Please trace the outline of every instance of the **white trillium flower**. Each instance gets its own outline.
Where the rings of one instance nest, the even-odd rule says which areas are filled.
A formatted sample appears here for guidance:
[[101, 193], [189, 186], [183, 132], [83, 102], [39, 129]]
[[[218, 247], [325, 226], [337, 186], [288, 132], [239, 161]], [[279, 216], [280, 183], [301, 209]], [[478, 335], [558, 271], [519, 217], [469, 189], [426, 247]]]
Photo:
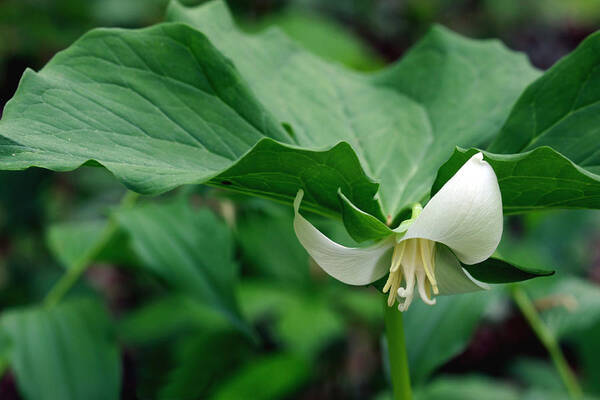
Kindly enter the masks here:
[[488, 285], [475, 279], [462, 267], [460, 262], [468, 265], [482, 262], [491, 256], [499, 244], [503, 228], [502, 201], [497, 179], [493, 169], [483, 158], [483, 153], [478, 153], [471, 157], [459, 170], [431, 199], [424, 208], [415, 205], [411, 219], [402, 223], [391, 235], [368, 247], [360, 248], [349, 248], [333, 242], [318, 230], [298, 212], [304, 191], [299, 191], [294, 202], [295, 215], [294, 228], [300, 242], [319, 266], [332, 277], [351, 285], [367, 285], [389, 274], [384, 290], [388, 295], [388, 305], [392, 306], [398, 299], [400, 312], [407, 310], [413, 299], [416, 290], [426, 304], [433, 305], [437, 301], [431, 295], [446, 295], [488, 289]]

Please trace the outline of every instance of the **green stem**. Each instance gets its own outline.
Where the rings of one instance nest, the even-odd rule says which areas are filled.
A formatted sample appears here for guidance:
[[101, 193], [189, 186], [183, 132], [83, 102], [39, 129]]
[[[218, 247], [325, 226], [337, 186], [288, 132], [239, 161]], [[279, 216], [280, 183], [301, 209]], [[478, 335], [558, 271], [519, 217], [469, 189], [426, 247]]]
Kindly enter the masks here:
[[391, 379], [393, 387], [393, 400], [410, 400], [412, 396], [409, 369], [404, 336], [402, 313], [398, 311], [396, 307], [388, 307], [386, 302], [384, 302], [385, 313], [384, 317], [385, 321], [387, 345]]
[[[98, 239], [62, 276], [59, 281], [55, 284], [47, 295], [44, 301], [44, 305], [48, 307], [56, 305], [69, 290], [73, 286], [94, 260], [105, 248], [118, 230], [118, 225], [114, 217], [110, 216], [106, 225], [102, 233]], [[137, 193], [128, 191], [124, 196], [121, 201], [119, 208], [129, 208], [134, 204], [139, 196]]]
[[550, 355], [553, 362], [568, 392], [570, 398], [576, 400], [582, 398], [582, 390], [574, 374], [569, 366], [555, 337], [547, 326], [543, 322], [534, 305], [524, 289], [517, 285], [513, 285], [511, 288], [512, 297], [533, 330]]

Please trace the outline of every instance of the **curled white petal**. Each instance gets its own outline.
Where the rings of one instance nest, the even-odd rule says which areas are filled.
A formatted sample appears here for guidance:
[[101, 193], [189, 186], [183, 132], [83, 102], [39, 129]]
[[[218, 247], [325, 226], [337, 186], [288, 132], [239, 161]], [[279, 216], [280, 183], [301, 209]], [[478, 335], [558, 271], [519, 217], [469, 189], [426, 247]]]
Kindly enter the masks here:
[[365, 285], [373, 282], [384, 276], [388, 271], [390, 266], [392, 249], [395, 242], [392, 237], [365, 248], [349, 248], [334, 242], [328, 238], [317, 229], [299, 213], [299, 207], [304, 193], [300, 189], [294, 201], [294, 228], [299, 241], [319, 266], [331, 276], [347, 284], [356, 285]]
[[497, 178], [492, 168], [483, 158], [483, 153], [478, 153], [469, 159], [449, 181], [434, 195], [418, 217], [408, 229], [403, 239], [416, 238], [422, 238], [445, 244], [452, 249], [458, 258], [465, 264], [474, 264], [489, 258], [498, 246], [503, 230], [502, 200]]
[[436, 246], [436, 276], [438, 281], [439, 291], [439, 295], [445, 295], [465, 293], [482, 290], [486, 290], [490, 288], [488, 284], [479, 281], [474, 278], [462, 267], [454, 254], [446, 246]]

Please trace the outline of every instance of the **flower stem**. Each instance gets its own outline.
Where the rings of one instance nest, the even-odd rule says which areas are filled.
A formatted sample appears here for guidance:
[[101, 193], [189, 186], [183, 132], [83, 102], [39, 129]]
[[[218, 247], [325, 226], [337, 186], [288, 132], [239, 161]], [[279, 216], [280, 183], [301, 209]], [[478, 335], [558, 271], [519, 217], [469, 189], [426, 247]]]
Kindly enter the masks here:
[[571, 399], [577, 400], [582, 398], [582, 390], [573, 372], [567, 362], [554, 335], [544, 323], [531, 300], [524, 289], [517, 285], [512, 285], [511, 290], [512, 297], [538, 338], [547, 350], [564, 384]]
[[[98, 255], [102, 252], [118, 230], [118, 224], [111, 215], [102, 233], [96, 242], [67, 270], [49, 292], [44, 300], [45, 307], [51, 307], [57, 304], [62, 298], [76, 282]], [[122, 209], [131, 207], [136, 201], [139, 195], [129, 190], [123, 197], [118, 208]]]
[[393, 400], [410, 400], [412, 396], [408, 363], [405, 341], [402, 314], [396, 307], [388, 307], [387, 302], [384, 302], [385, 313], [384, 317], [385, 321], [387, 346], [391, 379], [393, 387]]

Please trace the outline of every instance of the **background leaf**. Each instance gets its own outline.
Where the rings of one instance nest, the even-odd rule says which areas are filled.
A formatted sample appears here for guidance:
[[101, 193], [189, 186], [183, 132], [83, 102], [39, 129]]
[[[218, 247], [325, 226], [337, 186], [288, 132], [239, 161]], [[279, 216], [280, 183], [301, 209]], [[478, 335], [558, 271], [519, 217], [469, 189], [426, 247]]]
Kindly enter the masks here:
[[252, 32], [277, 27], [295, 41], [314, 54], [328, 61], [333, 61], [358, 70], [374, 70], [384, 66], [383, 60], [357, 35], [335, 20], [330, 18], [325, 18], [317, 13], [292, 7], [279, 13], [270, 14], [251, 25], [247, 24], [242, 25], [243, 28]]
[[170, 295], [151, 302], [126, 315], [118, 324], [119, 339], [128, 344], [143, 345], [155, 343], [173, 336], [177, 333], [184, 332], [194, 332], [200, 330], [212, 332], [224, 330], [231, 325], [219, 312], [210, 308], [191, 297], [179, 295]]
[[405, 313], [404, 321], [406, 344], [409, 363], [411, 370], [411, 377], [415, 385], [423, 384], [427, 377], [437, 368], [464, 350], [487, 308], [496, 298], [496, 293], [492, 291], [465, 294], [458, 296], [440, 296], [436, 298], [436, 305], [432, 307], [418, 301], [411, 304], [410, 312]]
[[600, 320], [600, 287], [596, 284], [573, 276], [564, 276], [560, 279], [555, 279], [546, 283], [536, 282], [530, 286], [535, 297], [535, 303], [538, 308], [545, 323], [557, 338], [573, 338], [594, 327]]
[[[65, 268], [69, 269], [81, 259], [96, 243], [100, 239], [107, 224], [107, 220], [86, 220], [82, 221], [67, 222], [51, 225], [46, 233], [46, 242], [49, 248]], [[128, 244], [128, 239], [123, 232], [118, 232], [98, 255], [94, 261], [110, 262], [119, 263], [125, 265], [136, 265], [137, 261]]]
[[[227, 379], [240, 364], [248, 351], [239, 337], [226, 331], [208, 333], [200, 331], [175, 344], [175, 354], [174, 367], [165, 378], [165, 385], [161, 388], [157, 398], [167, 400], [175, 399], [182, 400], [192, 400], [202, 398], [207, 398], [207, 393], [216, 390], [225, 390], [219, 386], [219, 381]], [[291, 373], [297, 372], [292, 370]]]
[[516, 400], [521, 398], [519, 392], [513, 387], [509, 385], [497, 382], [487, 377], [472, 375], [474, 376], [452, 377], [441, 377], [435, 380], [430, 384], [415, 393], [415, 398], [419, 400]]
[[244, 313], [250, 320], [274, 319], [274, 334], [286, 352], [308, 360], [315, 359], [323, 347], [344, 334], [344, 322], [340, 314], [332, 307], [331, 300], [322, 291], [314, 290], [305, 292], [288, 288], [282, 288], [269, 282], [246, 282], [240, 288], [240, 298]]
[[309, 270], [309, 256], [299, 242], [293, 230], [293, 215], [289, 209], [269, 207], [270, 213], [250, 213], [237, 219], [236, 224], [236, 236], [241, 248], [244, 260], [256, 271], [262, 276], [274, 279], [282, 285], [299, 287], [309, 285], [310, 281]]
[[193, 210], [185, 201], [181, 200], [161, 205], [151, 204], [117, 212], [116, 217], [119, 223], [131, 236], [132, 246], [145, 267], [162, 279], [170, 286], [176, 290], [199, 300], [217, 309], [240, 329], [249, 333], [249, 329], [240, 316], [234, 293], [237, 276], [237, 265], [233, 258], [233, 239], [229, 228], [208, 209]]
[[92, 300], [80, 300], [61, 304], [53, 308], [43, 308], [39, 307], [10, 311], [3, 314], [0, 324], [11, 340], [11, 365], [16, 376], [18, 385], [25, 398], [32, 400], [53, 400], [58, 399], [71, 400], [90, 399], [107, 400], [120, 398], [121, 370], [118, 350], [110, 332], [110, 323], [102, 306]]
[[[266, 400], [279, 398], [283, 398], [288, 395], [300, 386], [309, 376], [308, 366], [305, 361], [292, 355], [286, 354], [273, 354], [275, 355], [266, 356], [247, 365], [228, 381], [225, 382], [212, 398], [215, 400], [235, 400], [249, 398], [260, 400]], [[256, 385], [256, 382], [261, 382], [261, 385]]]

